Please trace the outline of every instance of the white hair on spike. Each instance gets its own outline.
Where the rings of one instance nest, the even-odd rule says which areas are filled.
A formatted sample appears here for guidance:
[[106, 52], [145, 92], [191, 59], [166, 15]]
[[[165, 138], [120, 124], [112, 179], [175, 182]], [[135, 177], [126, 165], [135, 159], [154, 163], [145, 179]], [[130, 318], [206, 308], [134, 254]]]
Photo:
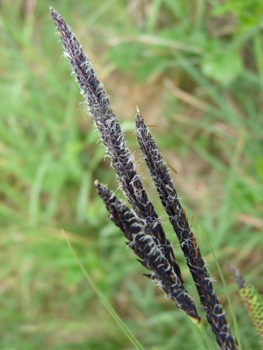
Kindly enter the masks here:
[[[85, 106], [92, 118], [95, 126], [98, 130], [102, 141], [118, 179], [120, 188], [122, 189], [132, 208], [131, 210], [111, 192], [107, 188], [96, 181], [95, 186], [109, 213], [109, 218], [121, 229], [128, 241], [128, 246], [133, 249], [143, 266], [149, 270], [151, 278], [159, 289], [196, 323], [200, 322], [194, 302], [184, 287], [178, 264], [176, 263], [172, 247], [166, 236], [154, 207], [148, 196], [136, 171], [134, 160], [134, 154], [128, 148], [118, 120], [111, 108], [109, 101], [109, 97], [81, 46], [60, 14], [50, 7], [51, 14], [61, 38], [61, 42], [64, 48], [64, 55], [70, 62], [73, 73], [85, 100]], [[167, 213], [179, 241], [198, 291], [202, 305], [205, 310], [208, 321], [221, 348], [227, 350], [235, 350], [236, 346], [230, 333], [229, 326], [224, 316], [225, 314], [216, 296], [213, 286], [213, 280], [210, 276], [188, 222], [186, 213], [181, 205], [165, 162], [141, 115], [137, 105], [136, 126], [136, 135], [142, 152], [162, 203]]]

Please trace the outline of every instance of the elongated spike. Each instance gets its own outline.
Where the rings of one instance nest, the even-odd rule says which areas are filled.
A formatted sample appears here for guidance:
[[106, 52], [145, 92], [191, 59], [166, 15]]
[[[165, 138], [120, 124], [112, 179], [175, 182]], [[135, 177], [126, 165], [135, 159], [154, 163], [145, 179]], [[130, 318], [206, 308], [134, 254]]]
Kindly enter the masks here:
[[238, 284], [239, 288], [239, 293], [242, 301], [252, 322], [252, 323], [258, 334], [261, 340], [261, 343], [263, 343], [263, 297], [257, 291], [254, 286], [244, 280], [240, 272], [234, 267], [228, 263], [227, 265], [232, 275], [233, 280]]
[[213, 285], [197, 244], [188, 222], [186, 213], [179, 200], [168, 171], [157, 146], [145, 124], [139, 110], [136, 117], [136, 131], [137, 139], [141, 149], [163, 205], [169, 217], [171, 223], [178, 238], [192, 276], [199, 294], [200, 300], [206, 312], [207, 319], [211, 326], [212, 330], [216, 336], [216, 340], [223, 350], [232, 350], [236, 349], [234, 342], [229, 329], [229, 326], [225, 318], [223, 309], [217, 298]]
[[[163, 246], [164, 252], [166, 257], [170, 262], [180, 279], [181, 277], [180, 268], [176, 262], [170, 243], [167, 239], [153, 205], [147, 195], [137, 173], [136, 173], [131, 154], [127, 146], [118, 121], [111, 108], [108, 97], [102, 83], [98, 79], [97, 75], [78, 41], [60, 14], [51, 7], [50, 10], [51, 14], [59, 33], [64, 50], [64, 54], [71, 64], [73, 73], [80, 88], [82, 94], [85, 99], [89, 112], [92, 117], [95, 124], [99, 131], [107, 153], [111, 160], [111, 164], [115, 170], [117, 177], [120, 182], [123, 191], [141, 223], [146, 225], [146, 229], [152, 235], [158, 239]], [[109, 218], [118, 226], [114, 214]]]

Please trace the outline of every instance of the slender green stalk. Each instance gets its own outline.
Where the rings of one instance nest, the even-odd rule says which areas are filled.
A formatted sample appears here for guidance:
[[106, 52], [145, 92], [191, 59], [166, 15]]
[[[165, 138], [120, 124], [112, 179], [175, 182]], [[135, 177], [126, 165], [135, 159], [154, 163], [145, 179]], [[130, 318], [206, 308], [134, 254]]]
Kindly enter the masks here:
[[200, 322], [197, 326], [200, 333], [204, 341], [207, 346], [208, 349], [211, 350], [217, 350], [217, 348], [215, 344], [213, 343], [212, 342], [207, 333], [207, 331], [204, 326], [202, 322]]
[[80, 261], [72, 245], [63, 229], [63, 234], [66, 241], [79, 266], [88, 281], [95, 292], [109, 312], [113, 318], [135, 347], [139, 350], [144, 350], [144, 348], [134, 336], [118, 315], [105, 298], [103, 294], [96, 285], [93, 281], [91, 277], [88, 272]]

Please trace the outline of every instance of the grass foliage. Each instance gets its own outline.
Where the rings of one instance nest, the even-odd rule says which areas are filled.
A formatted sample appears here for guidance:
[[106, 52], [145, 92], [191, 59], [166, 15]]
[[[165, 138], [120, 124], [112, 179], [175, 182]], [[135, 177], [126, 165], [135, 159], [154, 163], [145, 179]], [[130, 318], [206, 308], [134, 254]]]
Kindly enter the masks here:
[[[1, 175], [0, 190], [1, 246], [0, 299], [1, 349], [95, 349], [131, 349], [132, 345], [114, 322], [86, 281], [63, 237], [61, 227], [66, 231], [81, 261], [100, 290], [121, 318], [146, 349], [205, 349], [204, 341], [196, 328], [177, 308], [172, 308], [142, 275], [146, 271], [135, 262], [133, 254], [126, 249], [122, 235], [110, 222], [93, 185], [95, 178], [115, 190], [116, 179], [101, 145], [97, 145], [98, 135], [84, 109], [77, 85], [71, 76], [68, 62], [60, 57], [62, 52], [49, 11], [48, 5], [54, 6], [72, 26], [111, 97], [112, 104], [135, 156], [139, 154], [133, 133], [137, 104], [148, 124], [158, 124], [152, 132], [165, 157], [179, 172], [173, 180], [189, 216], [195, 215], [193, 226], [202, 253], [206, 258], [212, 276], [219, 278], [215, 262], [198, 226], [205, 232], [225, 275], [238, 323], [244, 349], [260, 349], [256, 332], [252, 326], [224, 264], [229, 260], [262, 294], [263, 212], [263, 125], [262, 110], [263, 74], [262, 1], [173, 0], [87, 1], [58, 0], [50, 1], [21, 0], [1, 2], [0, 101], [0, 157]], [[176, 248], [178, 243], [160, 205], [155, 204], [158, 214], [163, 215], [166, 232]], [[154, 189], [141, 159], [137, 158], [147, 188]], [[182, 272], [186, 283], [192, 286], [191, 295], [197, 296], [186, 268]], [[216, 292], [226, 298], [222, 282], [215, 284]], [[176, 259], [183, 265], [183, 258], [178, 247]], [[229, 321], [233, 325], [228, 306], [225, 305]], [[152, 190], [152, 199], [156, 204], [157, 194]]]

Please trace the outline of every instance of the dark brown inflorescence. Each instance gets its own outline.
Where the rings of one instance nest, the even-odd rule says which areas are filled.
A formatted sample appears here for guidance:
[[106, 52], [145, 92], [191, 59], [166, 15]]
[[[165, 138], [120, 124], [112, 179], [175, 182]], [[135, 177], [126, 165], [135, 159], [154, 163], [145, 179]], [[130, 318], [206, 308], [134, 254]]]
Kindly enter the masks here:
[[[60, 35], [65, 57], [69, 60], [77, 82], [86, 101], [89, 113], [93, 118], [94, 122], [100, 133], [105, 148], [122, 188], [138, 219], [140, 224], [144, 229], [147, 237], [152, 236], [155, 243], [159, 248], [172, 270], [170, 274], [174, 278], [173, 285], [175, 289], [172, 294], [165, 289], [163, 289], [166, 294], [172, 295], [171, 299], [174, 300], [177, 306], [187, 313], [189, 308], [189, 317], [197, 323], [200, 321], [192, 299], [184, 288], [179, 266], [176, 262], [172, 248], [170, 243], [167, 239], [164, 232], [156, 212], [143, 187], [138, 175], [135, 170], [130, 152], [127, 146], [118, 121], [112, 110], [107, 96], [102, 84], [98, 80], [97, 75], [92, 68], [91, 64], [74, 35], [60, 14], [52, 8], [50, 8], [51, 14]], [[191, 309], [188, 305], [184, 310], [183, 299], [185, 297], [185, 305], [192, 303]], [[143, 265], [149, 269], [149, 263], [145, 263], [142, 258]], [[160, 274], [161, 265], [158, 265], [158, 273]], [[120, 221], [113, 221], [117, 226]], [[163, 273], [165, 277], [167, 273], [164, 269]], [[180, 293], [177, 293], [176, 288], [177, 286]], [[178, 295], [179, 300], [175, 301]]]
[[65, 57], [69, 60], [77, 82], [86, 101], [89, 113], [93, 118], [95, 124], [99, 131], [108, 156], [119, 180], [122, 188], [134, 211], [141, 221], [143, 221], [151, 234], [158, 238], [163, 247], [165, 255], [172, 265], [179, 278], [182, 280], [180, 269], [175, 260], [174, 254], [170, 243], [167, 239], [152, 203], [149, 199], [136, 172], [132, 161], [132, 157], [127, 147], [117, 119], [111, 108], [108, 98], [103, 86], [99, 81], [88, 59], [74, 35], [60, 14], [51, 7], [51, 14], [60, 35]]
[[173, 301], [176, 305], [189, 316], [194, 323], [199, 323], [200, 319], [197, 315], [196, 309], [193, 300], [185, 290], [180, 279], [175, 273], [173, 268], [165, 256], [157, 238], [147, 233], [134, 214], [126, 207], [124, 203], [117, 198], [114, 194], [108, 190], [106, 186], [102, 185], [95, 181], [96, 188], [99, 195], [105, 203], [106, 207], [110, 214], [109, 217], [121, 230], [129, 241], [128, 245], [140, 259], [139, 262], [152, 273], [146, 276], [153, 280], [157, 288], [167, 296], [169, 300]]
[[136, 118], [136, 125], [137, 139], [158, 192], [160, 198], [178, 238], [186, 260], [199, 294], [201, 302], [205, 310], [207, 318], [216, 336], [216, 340], [222, 349], [236, 349], [234, 342], [229, 329], [229, 326], [225, 318], [225, 314], [218, 300], [210, 277], [203, 260], [195, 238], [188, 222], [186, 214], [180, 203], [164, 161], [156, 144], [142, 118], [138, 110]]
[[[121, 186], [133, 210], [135, 215], [104, 186], [96, 183], [97, 192], [103, 200], [110, 214], [110, 218], [123, 232], [128, 241], [129, 246], [139, 258], [142, 265], [150, 271], [149, 277], [154, 281], [158, 289], [164, 293], [183, 311], [196, 323], [200, 322], [193, 300], [184, 288], [179, 266], [175, 260], [173, 251], [170, 243], [166, 237], [156, 212], [144, 189], [134, 166], [131, 154], [127, 146], [118, 121], [112, 110], [106, 93], [91, 65], [91, 64], [71, 30], [59, 13], [50, 7], [51, 14], [60, 35], [65, 57], [69, 60], [77, 82], [86, 101], [89, 112], [93, 118], [94, 122], [100, 133], [101, 138]], [[136, 120], [137, 136], [138, 141], [159, 194], [160, 198], [178, 238], [195, 283], [208, 320], [219, 344], [223, 350], [236, 350], [222, 307], [217, 298], [209, 275], [192, 231], [189, 225], [186, 214], [180, 203], [165, 164], [155, 143], [138, 111]]]

